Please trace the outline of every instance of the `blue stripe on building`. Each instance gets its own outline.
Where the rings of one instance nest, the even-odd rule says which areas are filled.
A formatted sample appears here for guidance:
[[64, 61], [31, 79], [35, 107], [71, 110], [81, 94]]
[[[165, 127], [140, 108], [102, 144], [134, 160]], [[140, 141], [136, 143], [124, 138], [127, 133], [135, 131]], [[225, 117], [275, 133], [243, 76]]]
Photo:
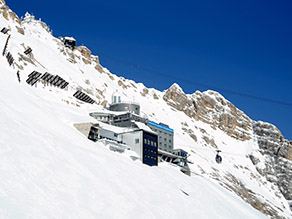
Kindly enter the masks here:
[[169, 132], [174, 133], [174, 130], [170, 128], [156, 123], [152, 121], [148, 120], [148, 125], [151, 125], [164, 130]]

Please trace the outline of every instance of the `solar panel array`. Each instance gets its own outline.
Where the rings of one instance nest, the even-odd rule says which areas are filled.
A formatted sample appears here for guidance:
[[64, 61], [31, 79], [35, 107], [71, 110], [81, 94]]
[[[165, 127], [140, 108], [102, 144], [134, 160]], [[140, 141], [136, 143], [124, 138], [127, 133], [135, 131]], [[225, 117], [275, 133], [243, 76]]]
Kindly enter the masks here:
[[47, 72], [41, 77], [41, 79], [54, 86], [58, 87], [62, 89], [66, 88], [69, 84], [69, 83], [59, 76], [57, 75], [53, 75]]
[[9, 40], [11, 35], [9, 35], [6, 41], [6, 43], [4, 47], [2, 55], [4, 56], [5, 55], [8, 44]]
[[14, 59], [11, 53], [9, 51], [6, 56], [8, 62], [10, 66], [11, 66], [14, 61]]
[[37, 83], [40, 78], [40, 77], [42, 74], [36, 71], [34, 71], [28, 75], [28, 79], [25, 81], [32, 86]]
[[73, 96], [78, 99], [84, 102], [92, 104], [95, 102], [93, 99], [86, 94], [78, 90], [78, 92], [77, 90]]
[[31, 53], [32, 51], [32, 49], [30, 48], [27, 49], [23, 52], [27, 55]]
[[9, 31], [9, 29], [5, 27], [4, 26], [1, 30], [2, 33], [5, 34]]

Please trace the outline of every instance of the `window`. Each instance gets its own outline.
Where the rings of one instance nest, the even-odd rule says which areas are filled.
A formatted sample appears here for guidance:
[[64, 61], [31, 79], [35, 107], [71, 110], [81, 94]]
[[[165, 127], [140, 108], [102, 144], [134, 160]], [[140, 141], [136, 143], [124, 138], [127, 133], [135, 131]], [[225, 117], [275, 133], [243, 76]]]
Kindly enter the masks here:
[[147, 139], [144, 139], [144, 144], [147, 144]]
[[155, 141], [154, 143], [154, 147], [157, 147], [157, 143]]
[[139, 143], [139, 139], [135, 139], [135, 143], [138, 144]]

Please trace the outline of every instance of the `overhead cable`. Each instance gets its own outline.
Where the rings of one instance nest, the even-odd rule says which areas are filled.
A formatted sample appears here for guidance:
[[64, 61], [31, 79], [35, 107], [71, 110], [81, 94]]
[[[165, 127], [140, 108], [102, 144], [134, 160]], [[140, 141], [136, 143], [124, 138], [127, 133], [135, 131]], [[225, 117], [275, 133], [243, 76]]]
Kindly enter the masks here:
[[101, 53], [102, 55], [111, 60], [138, 70], [146, 72], [151, 73], [165, 77], [170, 78], [190, 84], [195, 85], [209, 89], [220, 91], [231, 94], [231, 95], [240, 96], [244, 97], [261, 101], [288, 106], [292, 107], [292, 103], [273, 99], [259, 96], [251, 94], [245, 93], [240, 92], [215, 86], [204, 83], [199, 82], [175, 76], [168, 73], [166, 73], [148, 68], [143, 66], [134, 64], [124, 60], [117, 58], [111, 56], [103, 53]]

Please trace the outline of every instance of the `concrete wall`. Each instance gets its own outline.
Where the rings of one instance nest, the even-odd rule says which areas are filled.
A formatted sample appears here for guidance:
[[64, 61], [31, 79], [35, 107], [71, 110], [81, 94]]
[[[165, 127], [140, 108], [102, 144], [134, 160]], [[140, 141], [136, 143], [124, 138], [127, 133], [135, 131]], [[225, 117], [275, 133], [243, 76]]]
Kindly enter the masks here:
[[[143, 135], [142, 137], [143, 131], [138, 131], [136, 132], [125, 133], [121, 134], [121, 141], [131, 147], [131, 150], [136, 152], [140, 159], [142, 159], [143, 153], [142, 149], [143, 143]], [[139, 139], [139, 142], [136, 142], [136, 139]]]
[[104, 129], [102, 128], [99, 133], [101, 138], [105, 138], [110, 139], [115, 141], [119, 141], [118, 134], [117, 134], [110, 130]]
[[90, 129], [93, 124], [94, 123], [77, 123], [73, 125], [73, 126], [85, 136], [86, 136], [86, 138], [88, 137]]

